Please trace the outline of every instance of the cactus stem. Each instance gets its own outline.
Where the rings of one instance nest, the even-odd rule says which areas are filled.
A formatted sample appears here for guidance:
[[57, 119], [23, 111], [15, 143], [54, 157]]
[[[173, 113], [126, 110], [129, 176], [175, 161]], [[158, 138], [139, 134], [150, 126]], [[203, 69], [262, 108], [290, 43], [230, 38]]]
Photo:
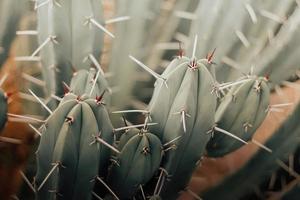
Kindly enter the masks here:
[[89, 54], [88, 58], [89, 58], [96, 67], [104, 77], [105, 75], [105, 74], [103, 70], [104, 69], [102, 69], [100, 64], [94, 56], [93, 54]]
[[24, 73], [22, 73], [22, 78], [24, 78], [24, 79], [37, 85], [42, 87], [46, 87], [44, 86], [46, 85], [44, 81], [38, 79], [28, 74]]
[[41, 136], [42, 135], [40, 131], [33, 126], [33, 125], [29, 123], [28, 125], [36, 134], [37, 132], [37, 135]]
[[20, 31], [16, 31], [16, 35], [21, 35], [19, 36], [26, 35], [37, 35], [38, 33], [38, 31], [36, 30], [24, 30]]
[[272, 150], [261, 143], [254, 139], [250, 140], [256, 145], [270, 153], [272, 153]]
[[44, 123], [46, 121], [38, 119], [32, 117], [20, 115], [9, 113], [6, 114], [10, 117], [9, 120], [10, 121], [16, 121], [23, 122], [27, 123], [34, 122]]
[[21, 175], [21, 177], [22, 177], [24, 181], [35, 194], [36, 192], [33, 186], [26, 176], [22, 171], [19, 171]]
[[24, 61], [31, 62], [40, 62], [41, 60], [41, 58], [37, 56], [31, 57], [33, 56], [17, 56], [19, 57], [15, 57], [14, 60], [18, 62], [26, 62]]
[[47, 175], [46, 176], [38, 188], [37, 191], [41, 191], [40, 190], [44, 185], [49, 178], [55, 170], [56, 169], [57, 169], [60, 164], [59, 162], [55, 163], [54, 164], [54, 165]]
[[175, 16], [181, 18], [189, 20], [193, 20], [197, 19], [197, 15], [194, 13], [183, 11], [175, 11], [174, 14]]
[[104, 32], [112, 38], [115, 38], [115, 36], [103, 26], [99, 23], [93, 18], [91, 16], [87, 16], [89, 17], [86, 17], [86, 22], [85, 20], [84, 25], [88, 25], [92, 24], [94, 25]]
[[50, 109], [37, 95], [30, 89], [27, 90], [31, 93], [32, 96], [36, 98], [36, 99], [49, 113], [50, 114], [54, 113], [50, 110]]
[[245, 4], [245, 7], [254, 25], [255, 24], [256, 24], [258, 20], [257, 21], [257, 16], [253, 8], [250, 4]]
[[18, 139], [6, 137], [0, 136], [0, 142], [9, 143], [14, 144], [18, 144], [16, 145], [21, 144], [22, 144], [22, 141]]
[[146, 198], [142, 185], [140, 183], [139, 188], [140, 188], [143, 200], [146, 200]]
[[177, 137], [173, 139], [168, 142], [167, 141], [164, 145], [163, 143], [163, 147], [165, 147], [178, 140], [183, 136], [177, 136]]
[[191, 191], [189, 188], [185, 188], [185, 191], [188, 193], [194, 198], [198, 200], [204, 200], [202, 198], [198, 196], [195, 192]]
[[[143, 127], [146, 125], [144, 124], [137, 124], [139, 125], [134, 125], [122, 127], [114, 129], [114, 133], [115, 132], [121, 131], [133, 128], [138, 128]], [[157, 125], [159, 123], [147, 123], [147, 126]]]
[[164, 78], [160, 75], [155, 72], [147, 66], [140, 61], [136, 59], [136, 58], [131, 55], [129, 55], [129, 58], [132, 60], [141, 67], [149, 73], [154, 77], [157, 79], [162, 79], [165, 83], [166, 79]]
[[57, 39], [56, 41], [56, 36], [54, 36], [50, 35], [36, 50], [32, 53], [31, 57], [35, 57], [49, 42], [54, 42], [52, 43], [58, 44]]
[[104, 145], [113, 151], [119, 154], [120, 154], [120, 151], [113, 146], [111, 145], [101, 138], [100, 139], [101, 133], [101, 132], [97, 135], [93, 135], [94, 141], [93, 141], [89, 144], [91, 145], [97, 142], [98, 142]]
[[110, 193], [118, 200], [119, 200], [118, 196], [114, 193], [112, 189], [99, 177], [96, 178], [96, 179], [103, 184]]
[[130, 20], [130, 16], [120, 16], [122, 17], [118, 17], [107, 20], [105, 22], [106, 25], [109, 24], [120, 22]]
[[0, 82], [0, 88], [6, 80], [8, 76], [8, 74], [6, 72], [1, 79]]
[[102, 198], [93, 191], [92, 194], [93, 196], [99, 200], [104, 200]]

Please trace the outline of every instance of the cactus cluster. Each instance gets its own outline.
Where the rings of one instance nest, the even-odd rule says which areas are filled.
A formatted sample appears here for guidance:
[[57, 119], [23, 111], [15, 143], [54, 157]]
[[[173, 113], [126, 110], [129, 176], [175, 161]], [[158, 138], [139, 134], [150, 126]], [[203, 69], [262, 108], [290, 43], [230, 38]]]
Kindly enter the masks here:
[[[34, 42], [30, 41], [31, 56], [17, 57], [17, 61], [40, 62], [43, 81], [35, 70], [31, 75], [22, 72], [23, 79], [39, 86], [19, 93], [20, 97], [41, 105], [50, 115], [41, 117], [8, 114], [20, 121], [27, 123], [40, 137], [36, 157], [36, 174], [33, 184], [24, 176], [36, 199], [168, 199], [177, 199], [184, 190], [199, 199], [236, 199], [241, 197], [279, 166], [285, 154], [293, 151], [298, 147], [300, 105], [291, 116], [264, 145], [254, 140], [253, 136], [270, 111], [270, 97], [274, 87], [276, 92], [281, 84], [295, 84], [286, 81], [294, 80], [300, 69], [297, 53], [299, 40], [300, 9], [295, 0], [274, 3], [270, 1], [196, 0], [178, 1], [122, 0], [112, 3], [111, 13], [106, 11], [108, 6], [100, 0], [36, 0], [34, 6], [36, 12], [37, 30], [21, 30], [18, 35], [37, 35], [38, 46], [33, 48]], [[204, 194], [194, 194], [188, 187], [189, 181], [204, 156], [216, 158], [226, 156], [251, 142], [261, 148], [243, 168]], [[11, 17], [7, 13], [18, 7], [17, 0], [3, 0], [0, 5], [5, 17], [0, 17], [0, 38], [0, 67], [6, 59], [14, 35], [9, 33], [17, 27], [10, 25], [12, 21], [18, 21], [21, 12]], [[7, 121], [7, 95], [0, 89], [0, 131]], [[257, 174], [248, 179], [248, 183], [236, 188], [254, 169]], [[119, 117], [121, 113], [126, 126], [118, 128], [121, 123], [110, 114]], [[142, 96], [143, 102], [134, 98], [134, 89]], [[298, 194], [293, 189], [288, 195]], [[121, 22], [114, 27], [109, 24]], [[115, 18], [105, 20], [108, 15]], [[139, 65], [143, 70], [133, 68]], [[2, 57], [2, 47], [6, 52]]]
[[56, 197], [61, 197], [65, 199], [91, 199], [93, 188], [96, 178], [105, 175], [110, 155], [110, 149], [103, 144], [111, 145], [113, 142], [113, 129], [109, 119], [108, 114], [100, 99], [91, 99], [85, 96], [79, 97], [68, 93], [55, 111], [50, 116], [42, 127], [42, 132], [40, 144], [37, 153], [37, 159], [38, 169], [36, 178], [37, 190], [37, 199], [52, 199]]

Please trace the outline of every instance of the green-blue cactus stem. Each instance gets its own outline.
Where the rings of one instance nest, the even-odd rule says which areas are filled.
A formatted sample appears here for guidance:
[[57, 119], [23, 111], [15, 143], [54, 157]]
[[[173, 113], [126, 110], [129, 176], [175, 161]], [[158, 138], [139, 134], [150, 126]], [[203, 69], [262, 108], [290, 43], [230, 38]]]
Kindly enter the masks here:
[[189, 59], [185, 57], [179, 57], [172, 61], [155, 84], [154, 93], [149, 106], [150, 118], [153, 122], [160, 122], [157, 126], [150, 127], [150, 130], [158, 135], [163, 144], [168, 144], [163, 161], [162, 166], [170, 177], [169, 181], [164, 181], [161, 195], [163, 199], [174, 199], [179, 196], [179, 192], [185, 188], [197, 164], [205, 150], [205, 146], [209, 139], [207, 132], [214, 126], [214, 117], [216, 105], [216, 96], [211, 92], [214, 82], [213, 78], [203, 60]]
[[107, 104], [109, 95], [110, 88], [109, 90], [108, 84], [103, 75], [100, 71], [97, 72], [94, 68], [90, 68], [90, 70], [89, 71], [85, 70], [78, 70], [80, 71], [74, 73], [73, 77], [70, 84], [70, 91], [76, 95], [87, 95], [91, 98], [93, 98], [100, 97], [105, 99]]
[[[251, 139], [257, 128], [261, 125], [267, 114], [269, 105], [270, 91], [266, 78], [252, 78], [236, 86], [234, 86], [225, 96], [221, 101], [217, 109], [215, 117], [217, 127], [218, 127], [233, 134], [246, 142]], [[215, 131], [207, 145], [207, 154], [211, 157], [218, 157], [223, 156], [241, 147], [244, 143], [234, 138], [217, 131]]]
[[[277, 161], [284, 161], [288, 155], [294, 152], [299, 145], [299, 140], [300, 128], [299, 124], [300, 112], [300, 105], [299, 102], [294, 111], [266, 142], [265, 145], [272, 150], [272, 153], [268, 152], [261, 148], [240, 170], [228, 177], [222, 182], [218, 185], [205, 192], [204, 194], [200, 195], [204, 200], [217, 199], [229, 200], [236, 199], [240, 199], [244, 195], [252, 191], [253, 191], [254, 187], [258, 185], [268, 178], [272, 173], [280, 167]], [[231, 188], [229, 193], [228, 188]]]
[[90, 99], [84, 96], [79, 98], [72, 94], [68, 94], [66, 98], [53, 113], [42, 127], [42, 134], [40, 144], [37, 153], [37, 161], [38, 169], [36, 177], [37, 193], [37, 199], [53, 199], [56, 197], [66, 199], [91, 199], [91, 197], [95, 181], [93, 180], [98, 176], [103, 177], [107, 172], [111, 151], [108, 145], [113, 143], [113, 130], [106, 108], [99, 102], [94, 99]]
[[[69, 83], [73, 73], [73, 69], [77, 70], [82, 69], [89, 69], [93, 63], [93, 65], [99, 65], [98, 61], [103, 45], [103, 32], [96, 24], [103, 24], [102, 9], [102, 4], [101, 0], [92, 0], [88, 1], [74, 0], [67, 0], [56, 2], [45, 0], [37, 0], [38, 14], [38, 35], [40, 47], [40, 54], [42, 61], [44, 79], [45, 79], [48, 92], [63, 95], [62, 81]], [[31, 56], [36, 56], [39, 51], [35, 51]]]
[[126, 144], [125, 144], [117, 158], [117, 164], [114, 164], [110, 173], [109, 182], [111, 188], [117, 195], [121, 199], [129, 199], [133, 197], [137, 191], [139, 189], [150, 180], [158, 169], [161, 161], [162, 153], [162, 145], [160, 141], [157, 136], [153, 134], [143, 130], [140, 133], [130, 138]]

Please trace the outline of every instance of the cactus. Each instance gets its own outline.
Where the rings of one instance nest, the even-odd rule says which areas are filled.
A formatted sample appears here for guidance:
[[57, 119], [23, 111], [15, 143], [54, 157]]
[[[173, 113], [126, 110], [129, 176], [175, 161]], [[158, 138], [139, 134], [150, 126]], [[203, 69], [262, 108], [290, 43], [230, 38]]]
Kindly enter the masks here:
[[100, 0], [85, 1], [77, 0], [57, 1], [37, 0], [38, 20], [38, 32], [40, 47], [31, 56], [36, 56], [41, 51], [44, 79], [45, 79], [48, 92], [57, 94], [58, 95], [63, 95], [63, 88], [62, 81], [69, 83], [74, 70], [85, 69], [89, 69], [92, 64], [97, 64], [103, 44], [103, 32], [99, 27], [103, 21], [102, 14], [102, 4]]
[[123, 147], [120, 154], [118, 155], [116, 163], [112, 168], [108, 179], [111, 187], [116, 193], [120, 199], [125, 199], [132, 198], [140, 187], [147, 183], [153, 176], [158, 169], [160, 165], [162, 154], [162, 145], [159, 139], [153, 134], [145, 130], [141, 130], [141, 132], [131, 138]]
[[[266, 146], [272, 150], [271, 154], [263, 149], [261, 149], [238, 171], [232, 175], [228, 177], [220, 184], [201, 195], [202, 199], [222, 199], [227, 200], [238, 199], [245, 194], [250, 193], [254, 186], [255, 186], [262, 182], [266, 178], [275, 170], [279, 168], [278, 161], [285, 159], [285, 156], [295, 151], [295, 150], [299, 144], [299, 137], [300, 129], [299, 125], [300, 109], [300, 104], [298, 104], [293, 113], [281, 126], [265, 144]], [[228, 192], [227, 188], [231, 188], [230, 192]], [[238, 187], [235, 186], [238, 184]]]
[[[218, 81], [231, 81], [237, 79], [244, 73], [248, 73], [253, 70], [254, 74], [261, 76], [270, 75], [270, 82], [275, 85], [279, 84], [288, 79], [299, 69], [299, 60], [294, 52], [297, 52], [299, 47], [297, 38], [299, 34], [300, 10], [294, 0], [280, 1], [253, 1], [243, 0], [237, 2], [233, 0], [225, 1], [218, 1], [204, 0], [199, 3], [195, 14], [198, 16], [193, 20], [188, 48], [190, 56], [193, 43], [192, 37], [196, 34], [200, 35], [198, 46], [199, 52], [199, 56], [205, 56], [208, 52], [217, 47], [218, 56], [214, 61], [219, 64], [216, 68], [216, 74]], [[212, 8], [216, 12], [211, 12]], [[233, 18], [235, 22], [232, 24]]]
[[92, 194], [94, 183], [94, 178], [105, 175], [107, 170], [108, 161], [110, 154], [110, 149], [105, 144], [112, 144], [113, 140], [112, 126], [109, 119], [108, 114], [105, 108], [99, 100], [89, 99], [84, 96], [79, 98], [71, 93], [66, 96], [69, 99], [60, 104], [59, 106], [47, 120], [43, 127], [41, 141], [37, 153], [37, 161], [38, 169], [36, 178], [37, 190], [37, 199], [51, 199], [62, 196], [65, 199], [90, 199]]
[[5, 125], [5, 124], [7, 120], [7, 97], [4, 92], [0, 89], [0, 130], [2, 130]]
[[[240, 85], [236, 86], [231, 89], [221, 101], [220, 105], [219, 105], [215, 115], [216, 125], [220, 128], [233, 134], [245, 142], [251, 139], [252, 136], [267, 115], [269, 103], [270, 91], [265, 78], [255, 78], [255, 77], [248, 80], [240, 80], [244, 82]], [[226, 135], [220, 132], [215, 132], [206, 147], [208, 156], [213, 157], [218, 157], [223, 156], [241, 147], [244, 143]]]
[[[180, 191], [184, 190], [191, 176], [193, 171], [205, 150], [205, 146], [209, 139], [208, 131], [212, 129], [214, 122], [214, 113], [216, 106], [216, 98], [215, 94], [211, 92], [214, 84], [214, 81], [205, 64], [209, 65], [206, 59], [196, 61], [195, 54], [196, 48], [191, 59], [180, 56], [171, 62], [162, 75], [154, 74], [157, 80], [152, 98], [148, 108], [149, 114], [148, 120], [155, 122], [161, 122], [156, 126], [150, 127], [150, 130], [160, 138], [163, 144], [170, 143], [171, 147], [165, 154], [162, 166], [166, 172], [165, 175], [171, 177], [169, 182], [161, 183], [157, 183], [163, 185], [162, 193], [162, 197], [168, 199], [174, 199], [178, 196]], [[194, 43], [197, 44], [197, 36]]]
[[107, 103], [108, 101], [108, 96], [107, 94], [110, 89], [109, 90], [108, 84], [104, 77], [104, 73], [100, 74], [101, 72], [99, 69], [97, 73], [94, 68], [90, 68], [90, 70], [89, 71], [85, 70], [80, 70], [74, 74], [70, 84], [70, 91], [76, 95], [80, 95], [81, 96], [85, 94], [86, 95], [90, 96], [90, 98], [95, 98], [98, 96], [105, 95], [103, 96], [106, 100]]

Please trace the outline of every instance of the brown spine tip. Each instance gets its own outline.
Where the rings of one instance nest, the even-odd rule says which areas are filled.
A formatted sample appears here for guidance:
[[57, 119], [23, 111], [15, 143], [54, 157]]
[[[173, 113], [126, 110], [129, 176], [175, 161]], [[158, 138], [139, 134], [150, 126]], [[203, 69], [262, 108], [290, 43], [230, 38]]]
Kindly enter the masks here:
[[212, 64], [213, 63], [212, 60], [214, 56], [216, 49], [215, 47], [213, 51], [214, 52], [207, 54], [206, 58], [209, 64]]

